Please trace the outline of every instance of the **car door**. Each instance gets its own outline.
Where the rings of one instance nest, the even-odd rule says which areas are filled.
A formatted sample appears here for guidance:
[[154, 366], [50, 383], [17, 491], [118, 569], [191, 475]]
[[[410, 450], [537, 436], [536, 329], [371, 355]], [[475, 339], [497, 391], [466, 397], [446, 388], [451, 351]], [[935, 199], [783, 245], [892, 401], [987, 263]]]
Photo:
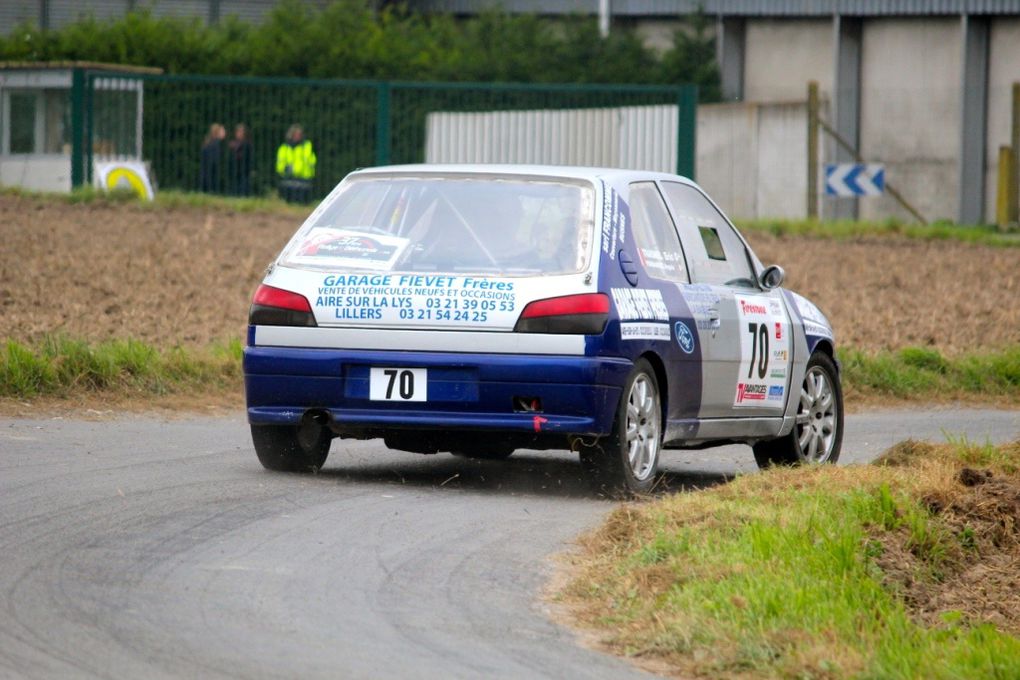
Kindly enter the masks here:
[[[629, 184], [628, 200], [631, 223], [630, 227], [644, 279], [639, 285], [656, 288], [665, 304], [669, 318], [663, 342], [656, 342], [653, 349], [665, 362], [668, 374], [667, 440], [670, 436], [670, 428], [681, 428], [673, 432], [682, 438], [685, 425], [692, 426], [698, 415], [701, 395], [700, 348], [697, 339], [693, 318], [681, 294], [681, 289], [689, 283], [686, 260], [677, 231], [659, 189], [653, 181], [640, 181]], [[630, 324], [640, 331], [641, 324]]]
[[747, 247], [736, 231], [701, 191], [692, 185], [663, 181], [661, 185], [686, 253], [691, 283], [683, 289], [702, 344], [702, 396], [699, 418], [722, 418], [738, 416], [782, 416], [787, 396], [791, 355], [789, 315], [780, 291], [765, 291], [759, 285]]

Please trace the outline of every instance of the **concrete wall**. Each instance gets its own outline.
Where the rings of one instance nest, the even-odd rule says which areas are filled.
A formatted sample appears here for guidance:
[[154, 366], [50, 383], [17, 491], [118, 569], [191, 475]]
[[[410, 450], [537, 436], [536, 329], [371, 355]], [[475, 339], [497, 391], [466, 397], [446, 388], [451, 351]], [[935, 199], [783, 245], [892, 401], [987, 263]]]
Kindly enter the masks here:
[[698, 108], [698, 141], [696, 165], [697, 181], [720, 205], [731, 218], [784, 217], [794, 218], [803, 217], [806, 211], [807, 165], [807, 120], [806, 105], [802, 102], [773, 103], [769, 104], [743, 102], [738, 103], [703, 105]]
[[988, 84], [988, 118], [986, 164], [986, 221], [992, 221], [995, 217], [999, 145], [1010, 145], [1012, 82], [1020, 82], [1020, 17], [994, 19], [991, 25]]
[[[956, 218], [958, 206], [958, 162], [960, 151], [960, 94], [962, 42], [959, 18], [872, 19], [864, 24], [861, 69], [861, 153], [868, 161], [886, 163], [886, 178], [929, 220]], [[893, 216], [909, 220], [911, 216], [887, 196], [859, 200], [860, 219], [880, 219]]]
[[830, 95], [833, 81], [832, 57], [834, 48], [832, 22], [828, 19], [807, 19], [773, 20], [747, 20], [745, 38], [744, 86], [744, 101], [773, 102], [803, 100], [806, 96], [806, 82], [816, 80], [823, 95]]
[[33, 191], [68, 193], [71, 189], [71, 166], [70, 157], [62, 155], [39, 156], [16, 155], [18, 156], [0, 156], [0, 186], [19, 187]]

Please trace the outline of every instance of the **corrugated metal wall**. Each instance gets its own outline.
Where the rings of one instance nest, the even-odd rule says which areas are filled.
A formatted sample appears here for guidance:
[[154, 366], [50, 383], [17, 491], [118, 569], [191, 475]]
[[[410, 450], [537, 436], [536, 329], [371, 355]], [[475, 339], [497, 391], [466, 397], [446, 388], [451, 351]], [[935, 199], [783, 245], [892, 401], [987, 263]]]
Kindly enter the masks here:
[[[762, 17], [801, 16], [830, 16], [836, 14], [859, 16], [983, 14], [1020, 14], [1020, 0], [706, 0], [693, 2], [689, 0], [611, 0], [612, 14], [619, 16], [648, 16], [667, 17], [671, 15], [687, 14], [701, 10], [710, 15]], [[499, 7], [512, 12], [536, 12], [548, 14], [596, 13], [598, 5], [597, 0], [453, 0], [409, 0], [408, 5], [414, 8], [430, 11], [442, 11], [463, 14], [474, 14], [484, 7]]]
[[568, 110], [506, 111], [475, 113], [438, 112], [429, 114], [426, 120], [426, 163], [509, 163], [571, 165], [595, 167], [613, 167], [675, 172], [677, 165], [678, 110], [676, 106], [635, 106], [627, 107]]

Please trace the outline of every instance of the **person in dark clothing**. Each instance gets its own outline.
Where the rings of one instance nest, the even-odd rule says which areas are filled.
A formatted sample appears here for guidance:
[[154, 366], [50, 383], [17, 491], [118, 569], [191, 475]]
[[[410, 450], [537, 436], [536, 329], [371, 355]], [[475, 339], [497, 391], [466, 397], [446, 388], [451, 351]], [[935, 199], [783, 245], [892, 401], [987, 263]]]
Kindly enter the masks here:
[[234, 136], [228, 145], [229, 149], [227, 158], [228, 162], [228, 173], [230, 180], [230, 191], [233, 196], [251, 196], [251, 182], [253, 171], [253, 146], [248, 128], [244, 123], [238, 123], [234, 129]]
[[221, 189], [220, 182], [220, 172], [221, 144], [226, 135], [224, 126], [218, 123], [212, 123], [202, 145], [200, 163], [200, 191], [208, 193], [220, 193]]

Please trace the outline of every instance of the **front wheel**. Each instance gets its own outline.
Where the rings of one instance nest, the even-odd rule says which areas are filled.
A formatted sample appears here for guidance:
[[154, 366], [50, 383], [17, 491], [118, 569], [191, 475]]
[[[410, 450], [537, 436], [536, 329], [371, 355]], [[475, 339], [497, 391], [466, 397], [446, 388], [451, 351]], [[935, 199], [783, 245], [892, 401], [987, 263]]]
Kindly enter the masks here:
[[618, 408], [611, 435], [593, 446], [583, 446], [579, 452], [582, 463], [592, 476], [598, 490], [614, 495], [646, 493], [651, 490], [655, 482], [662, 442], [662, 413], [659, 388], [654, 372], [646, 359], [638, 359], [626, 383]]
[[756, 462], [761, 469], [777, 465], [795, 465], [817, 463], [835, 463], [839, 457], [843, 432], [843, 403], [841, 387], [835, 364], [827, 354], [816, 351], [809, 359], [800, 392], [798, 409], [794, 427], [788, 435], [777, 439], [760, 442], [753, 446]]
[[297, 426], [251, 425], [252, 439], [257, 456], [262, 465], [268, 470], [289, 472], [308, 471], [314, 472], [321, 468], [328, 455], [333, 433], [327, 428], [313, 422], [307, 422]]

